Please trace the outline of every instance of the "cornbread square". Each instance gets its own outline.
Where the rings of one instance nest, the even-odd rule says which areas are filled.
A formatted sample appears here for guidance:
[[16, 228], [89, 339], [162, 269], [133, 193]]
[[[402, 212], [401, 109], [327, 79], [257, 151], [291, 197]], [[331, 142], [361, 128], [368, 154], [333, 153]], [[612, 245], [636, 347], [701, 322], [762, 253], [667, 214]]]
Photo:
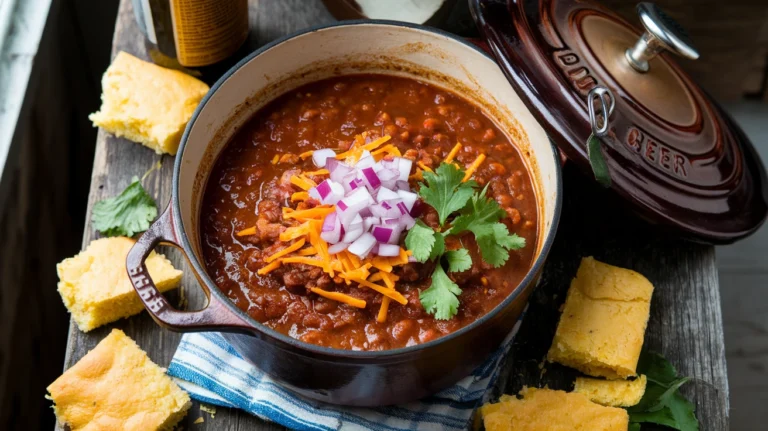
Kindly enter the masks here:
[[635, 374], [650, 311], [650, 301], [654, 287], [645, 277], [633, 271], [605, 264], [588, 257], [582, 260], [576, 278], [572, 281], [552, 345], [548, 353], [548, 360], [574, 368], [592, 376], [601, 376], [610, 379], [624, 379]]
[[[66, 259], [56, 266], [59, 278], [58, 289], [65, 305], [82, 332], [87, 332], [101, 325], [140, 313], [144, 308], [127, 275], [125, 263], [127, 255], [135, 241], [126, 237], [114, 237], [93, 240], [85, 250], [74, 257]], [[163, 293], [178, 286], [182, 276], [182, 272], [174, 268], [169, 260], [161, 254], [152, 252], [146, 261], [147, 268], [158, 289]]]
[[502, 395], [499, 403], [485, 405], [479, 410], [487, 431], [628, 431], [629, 417], [626, 410], [613, 407], [606, 407], [593, 403], [585, 395], [555, 390], [527, 388], [521, 392], [522, 398], [518, 399], [513, 396]]
[[68, 424], [72, 431], [104, 431], [111, 430], [130, 431], [171, 430], [185, 415], [191, 404], [188, 394], [179, 388], [165, 373], [163, 369], [154, 364], [135, 342], [119, 330], [115, 329], [108, 336], [47, 388], [54, 403], [54, 411], [59, 421]]
[[647, 381], [646, 375], [641, 375], [633, 380], [605, 380], [581, 377], [576, 378], [574, 392], [583, 394], [592, 401], [605, 406], [624, 407], [630, 407], [639, 403], [645, 392]]
[[198, 104], [208, 91], [210, 87], [201, 81], [179, 71], [168, 69], [144, 61], [124, 52], [119, 52], [102, 79], [102, 105], [99, 111], [88, 116], [94, 125], [102, 128], [118, 137], [124, 137], [153, 149], [158, 153], [176, 154], [182, 133]]

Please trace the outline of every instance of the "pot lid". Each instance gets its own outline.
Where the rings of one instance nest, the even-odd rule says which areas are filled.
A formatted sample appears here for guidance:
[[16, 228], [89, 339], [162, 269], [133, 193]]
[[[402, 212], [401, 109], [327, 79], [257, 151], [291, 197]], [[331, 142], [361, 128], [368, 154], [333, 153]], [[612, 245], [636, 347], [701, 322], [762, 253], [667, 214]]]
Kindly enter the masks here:
[[724, 110], [693, 82], [675, 62], [673, 54], [695, 59], [698, 53], [684, 31], [655, 5], [641, 2], [637, 9], [645, 31], [641, 31], [601, 5], [581, 0], [470, 0], [473, 17], [508, 79], [559, 148], [584, 171], [592, 175], [586, 143], [593, 129], [587, 102], [602, 101], [589, 95], [593, 89], [608, 90], [615, 103], [601, 147], [611, 179], [611, 188], [625, 198], [641, 216], [662, 226], [670, 227], [692, 239], [710, 243], [729, 243], [753, 233], [764, 221], [768, 212], [768, 185], [764, 168], [749, 140]]

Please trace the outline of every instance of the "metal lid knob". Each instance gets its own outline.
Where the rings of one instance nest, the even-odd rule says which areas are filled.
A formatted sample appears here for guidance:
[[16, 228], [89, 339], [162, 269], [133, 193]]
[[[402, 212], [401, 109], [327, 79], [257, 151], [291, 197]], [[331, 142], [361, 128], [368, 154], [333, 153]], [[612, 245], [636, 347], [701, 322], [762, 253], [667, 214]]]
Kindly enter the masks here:
[[644, 73], [649, 70], [649, 61], [661, 52], [667, 50], [683, 57], [695, 60], [699, 58], [699, 53], [693, 46], [692, 42], [683, 28], [656, 5], [648, 2], [642, 2], [637, 5], [637, 10], [646, 31], [634, 46], [626, 50], [625, 56], [630, 65], [639, 72]]

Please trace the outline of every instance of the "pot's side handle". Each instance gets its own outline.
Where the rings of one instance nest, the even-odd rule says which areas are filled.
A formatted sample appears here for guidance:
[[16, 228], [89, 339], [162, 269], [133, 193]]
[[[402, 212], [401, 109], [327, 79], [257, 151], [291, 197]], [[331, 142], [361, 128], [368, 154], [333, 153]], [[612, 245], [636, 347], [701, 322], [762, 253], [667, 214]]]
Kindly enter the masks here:
[[133, 286], [147, 310], [158, 324], [168, 329], [180, 332], [193, 332], [204, 331], [247, 332], [255, 328], [231, 310], [215, 295], [211, 295], [211, 288], [199, 275], [195, 274], [208, 299], [208, 303], [203, 309], [195, 311], [180, 311], [173, 307], [156, 287], [147, 269], [145, 262], [149, 255], [157, 245], [161, 243], [175, 246], [181, 250], [189, 261], [189, 258], [178, 244], [178, 239], [172, 222], [172, 206], [170, 205], [163, 213], [137, 241], [127, 255], [126, 266], [129, 278]]

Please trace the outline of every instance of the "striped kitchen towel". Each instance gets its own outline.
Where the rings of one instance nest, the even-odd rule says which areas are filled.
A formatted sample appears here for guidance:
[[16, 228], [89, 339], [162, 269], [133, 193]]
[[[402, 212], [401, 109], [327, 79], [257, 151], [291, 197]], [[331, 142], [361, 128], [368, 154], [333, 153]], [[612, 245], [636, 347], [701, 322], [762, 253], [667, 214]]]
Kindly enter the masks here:
[[289, 392], [256, 367], [242, 358], [225, 340], [219, 333], [196, 333], [184, 335], [167, 371], [192, 398], [208, 404], [242, 409], [265, 420], [275, 422], [292, 429], [303, 430], [466, 430], [470, 425], [474, 409], [481, 403], [486, 402], [485, 395], [497, 377], [502, 359], [506, 357], [513, 339], [520, 326], [519, 320], [501, 348], [470, 375], [449, 388], [428, 398], [402, 405], [371, 408], [336, 406], [304, 398]]

